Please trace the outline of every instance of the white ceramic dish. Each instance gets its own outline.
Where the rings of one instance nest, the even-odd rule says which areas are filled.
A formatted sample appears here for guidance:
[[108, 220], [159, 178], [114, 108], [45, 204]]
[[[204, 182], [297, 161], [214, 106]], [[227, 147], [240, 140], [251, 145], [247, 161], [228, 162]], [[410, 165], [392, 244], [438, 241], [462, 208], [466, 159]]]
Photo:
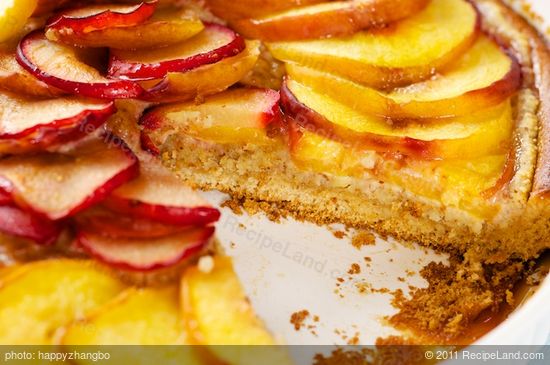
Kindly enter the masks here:
[[[351, 337], [357, 336], [360, 344], [373, 344], [377, 338], [399, 333], [391, 327], [384, 324], [383, 317], [395, 313], [396, 309], [391, 304], [392, 294], [377, 292], [359, 293], [355, 285], [367, 285], [373, 288], [401, 289], [407, 294], [409, 285], [420, 287], [427, 284], [417, 271], [431, 261], [447, 261], [446, 257], [419, 247], [407, 247], [377, 238], [376, 245], [363, 247], [360, 251], [351, 245], [351, 233], [342, 239], [337, 239], [329, 229], [288, 219], [276, 224], [259, 215], [251, 217], [235, 215], [227, 208], [222, 208], [223, 215], [218, 226], [218, 236], [227, 253], [234, 258], [237, 272], [255, 309], [271, 331], [284, 343], [295, 345], [345, 345]], [[535, 295], [513, 313], [510, 318], [480, 340], [478, 344], [505, 344], [524, 345], [545, 344], [550, 334], [550, 277]], [[290, 321], [291, 313], [307, 309], [312, 316], [304, 323], [313, 327], [296, 331]], [[547, 1], [532, 0], [534, 10], [550, 21], [550, 8]], [[347, 271], [352, 263], [360, 264], [361, 273], [348, 279]], [[220, 203], [224, 198], [219, 193], [207, 193], [209, 200]], [[373, 257], [370, 267], [366, 266], [364, 256]], [[339, 277], [347, 279], [337, 288], [336, 284]], [[313, 315], [319, 316], [319, 322], [313, 322]]]

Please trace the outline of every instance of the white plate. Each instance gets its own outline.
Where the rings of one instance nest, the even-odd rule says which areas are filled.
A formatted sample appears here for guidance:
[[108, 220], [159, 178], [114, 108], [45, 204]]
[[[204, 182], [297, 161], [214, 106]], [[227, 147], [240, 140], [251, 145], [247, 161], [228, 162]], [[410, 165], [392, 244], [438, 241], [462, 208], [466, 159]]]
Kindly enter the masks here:
[[[326, 228], [289, 219], [275, 224], [259, 214], [253, 217], [235, 215], [228, 209], [223, 207], [221, 220], [218, 226], [218, 236], [228, 254], [234, 258], [236, 270], [256, 311], [273, 333], [284, 343], [295, 345], [344, 345], [347, 341], [343, 336], [350, 338], [357, 334], [360, 344], [373, 344], [377, 338], [399, 333], [391, 327], [383, 323], [383, 317], [397, 312], [391, 304], [393, 297], [390, 293], [358, 293], [354, 283], [367, 283], [373, 288], [401, 289], [408, 294], [408, 286], [424, 287], [427, 283], [419, 276], [418, 271], [432, 260], [446, 262], [447, 257], [422, 248], [407, 247], [377, 238], [376, 245], [363, 247], [360, 251], [351, 245], [350, 234], [343, 239], [338, 239]], [[550, 333], [550, 278], [532, 299], [520, 308], [507, 320], [477, 343], [481, 344], [545, 344]], [[304, 323], [314, 327], [296, 331], [290, 321], [291, 313], [307, 309], [312, 316], [319, 315], [319, 321], [315, 323], [311, 317]], [[550, 8], [545, 0], [532, 0], [535, 9], [550, 21]], [[361, 273], [348, 280], [347, 271], [354, 262], [361, 266]], [[217, 193], [206, 193], [212, 202], [222, 202], [223, 196]], [[339, 276], [346, 279], [336, 293], [336, 284]], [[364, 256], [372, 257], [371, 267], [366, 267]]]

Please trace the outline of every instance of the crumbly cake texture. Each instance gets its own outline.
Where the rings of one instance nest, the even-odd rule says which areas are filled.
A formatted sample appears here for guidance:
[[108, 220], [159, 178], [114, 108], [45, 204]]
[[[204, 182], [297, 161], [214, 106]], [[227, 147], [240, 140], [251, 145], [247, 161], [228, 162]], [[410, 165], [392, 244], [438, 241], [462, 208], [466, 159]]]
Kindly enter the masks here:
[[198, 188], [220, 190], [244, 201], [255, 201], [260, 209], [276, 205], [280, 212], [323, 224], [337, 222], [360, 228], [371, 228], [384, 235], [391, 235], [402, 241], [416, 242], [443, 251], [468, 255], [470, 259], [490, 263], [504, 262], [512, 258], [526, 260], [535, 257], [550, 246], [550, 205], [546, 200], [550, 187], [550, 57], [544, 40], [526, 21], [499, 0], [475, 0], [476, 4], [483, 17], [483, 27], [511, 48], [520, 61], [523, 69], [523, 85], [515, 100], [516, 128], [514, 134], [515, 173], [508, 187], [494, 197], [501, 208], [494, 218], [489, 220], [478, 217], [458, 208], [446, 206], [439, 201], [418, 196], [398, 186], [369, 177], [358, 179], [306, 171], [295, 166], [291, 161], [285, 142], [281, 139], [268, 146], [226, 144], [222, 145], [200, 140], [187, 136], [184, 130], [159, 131], [160, 138], [153, 141], [161, 147], [161, 160], [188, 183]]

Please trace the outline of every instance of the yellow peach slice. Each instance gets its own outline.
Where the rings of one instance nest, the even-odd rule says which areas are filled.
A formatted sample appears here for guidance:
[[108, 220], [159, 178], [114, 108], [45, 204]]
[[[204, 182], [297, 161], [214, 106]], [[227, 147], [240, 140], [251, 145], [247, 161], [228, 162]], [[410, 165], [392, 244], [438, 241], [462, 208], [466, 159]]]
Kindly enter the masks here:
[[8, 274], [0, 279], [0, 343], [16, 345], [46, 345], [55, 342], [58, 329], [76, 319], [81, 318], [88, 312], [104, 304], [119, 293], [125, 287], [109, 273], [101, 269], [92, 261], [60, 259], [58, 260], [49, 260], [27, 264], [11, 270]]
[[480, 37], [473, 47], [441, 74], [428, 80], [405, 87], [396, 89], [388, 94], [337, 76], [295, 64], [287, 64], [287, 73], [295, 80], [316, 90], [321, 90], [332, 98], [361, 112], [395, 119], [414, 118], [433, 118], [463, 116], [497, 105], [513, 94], [521, 83], [521, 73], [519, 63], [509, 56], [492, 41], [485, 37]]
[[477, 35], [479, 24], [478, 14], [471, 3], [465, 0], [433, 0], [423, 11], [389, 27], [378, 31], [364, 31], [347, 38], [333, 38], [318, 40], [268, 43], [268, 48], [275, 57], [283, 61], [293, 62], [309, 67], [337, 74], [363, 84], [379, 88], [386, 88], [407, 84], [425, 79], [462, 54], [471, 46]]
[[[190, 319], [188, 322], [190, 333], [197, 343], [208, 345], [211, 351], [220, 359], [230, 365], [274, 364], [290, 364], [288, 357], [284, 349], [275, 347], [276, 342], [272, 336], [266, 329], [254, 312], [233, 269], [230, 258], [218, 257], [214, 259], [213, 271], [203, 272], [197, 267], [193, 267], [187, 270], [183, 277], [181, 293], [183, 306], [184, 316]], [[251, 349], [250, 345], [265, 345], [256, 350]], [[221, 345], [247, 345], [245, 346], [219, 346]]]
[[2, 0], [0, 3], [0, 43], [7, 41], [16, 36], [24, 27], [26, 22], [33, 12], [37, 4], [37, 0]]

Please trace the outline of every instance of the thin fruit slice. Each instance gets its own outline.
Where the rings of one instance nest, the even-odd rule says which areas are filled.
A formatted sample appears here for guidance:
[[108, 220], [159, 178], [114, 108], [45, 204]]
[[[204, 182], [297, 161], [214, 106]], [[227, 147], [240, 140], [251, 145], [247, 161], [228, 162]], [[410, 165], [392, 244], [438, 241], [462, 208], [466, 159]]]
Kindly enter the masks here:
[[160, 83], [150, 89], [147, 100], [150, 101], [169, 102], [194, 100], [222, 92], [243, 79], [252, 71], [257, 62], [260, 55], [260, 43], [257, 41], [246, 41], [246, 49], [238, 55], [226, 58], [218, 62], [196, 68], [187, 72], [169, 72]]
[[49, 21], [47, 25], [48, 29], [63, 33], [84, 34], [96, 31], [110, 28], [131, 27], [142, 23], [149, 19], [155, 12], [157, 1], [151, 1], [149, 2], [142, 2], [136, 5], [122, 5], [112, 4], [92, 5], [80, 8], [66, 10], [58, 14]]
[[323, 3], [289, 10], [279, 13], [272, 14], [259, 18], [237, 20], [231, 24], [236, 30], [248, 38], [272, 42], [279, 41], [289, 41], [351, 35], [363, 29], [374, 27], [380, 27], [408, 17], [420, 11], [428, 4], [429, 0], [348, 0]]
[[129, 51], [113, 50], [111, 53], [108, 73], [110, 77], [126, 79], [143, 80], [158, 79], [162, 78], [169, 72], [186, 72], [202, 66], [219, 62], [225, 58], [235, 56], [242, 52], [246, 47], [244, 39], [239, 35], [225, 26], [210, 23], [202, 32], [187, 41], [171, 47], [156, 50], [136, 51]]
[[292, 80], [287, 79], [281, 91], [281, 100], [284, 112], [303, 128], [339, 142], [352, 149], [399, 153], [415, 158], [432, 160], [473, 158], [493, 154], [506, 153], [510, 143], [513, 127], [512, 107], [509, 99], [497, 106], [463, 118], [451, 118], [445, 122], [417, 123], [410, 123], [403, 125], [391, 125], [384, 119], [363, 114]]
[[92, 232], [97, 232], [106, 237], [115, 238], [140, 239], [158, 238], [183, 232], [189, 228], [189, 226], [175, 225], [170, 225], [149, 220], [116, 213], [102, 207], [94, 207], [76, 216], [75, 219], [77, 226], [80, 230], [84, 230]]
[[54, 99], [36, 99], [24, 98], [8, 92], [0, 92], [0, 153], [14, 154], [40, 150], [66, 142], [80, 139], [98, 129], [116, 110], [112, 102], [81, 99], [74, 97], [61, 97]]
[[58, 89], [52, 87], [44, 83], [37, 79], [19, 65], [17, 61], [14, 53], [6, 52], [0, 52], [0, 88], [17, 93], [30, 96], [47, 97], [56, 97], [62, 95], [64, 92]]
[[203, 30], [205, 25], [192, 13], [185, 9], [179, 10], [173, 8], [157, 9], [152, 17], [144, 22], [130, 26], [119, 26], [109, 23], [101, 23], [96, 27], [91, 26], [85, 31], [74, 31], [69, 27], [57, 27], [54, 23], [46, 29], [46, 35], [48, 39], [71, 45], [83, 47], [105, 47], [129, 50], [155, 48], [179, 43], [190, 38]]
[[0, 188], [0, 206], [8, 205], [11, 203], [12, 203], [11, 195]]
[[327, 0], [235, 0], [231, 1], [223, 0], [206, 0], [206, 6], [214, 14], [222, 19], [231, 20], [259, 17], [270, 14], [293, 8], [325, 2]]
[[517, 59], [505, 53], [497, 44], [485, 37], [481, 37], [474, 46], [444, 72], [429, 80], [385, 93], [353, 82], [335, 75], [294, 64], [287, 64], [287, 73], [292, 79], [316, 90], [323, 90], [328, 96], [361, 112], [395, 119], [414, 118], [430, 118], [451, 117], [467, 115], [483, 109], [497, 105], [512, 95], [521, 84], [521, 70]]
[[37, 0], [3, 0], [0, 4], [0, 43], [7, 41], [18, 35], [19, 31], [23, 29], [27, 20], [32, 15], [33, 11], [37, 4]]
[[17, 60], [21, 66], [41, 81], [69, 93], [87, 97], [113, 99], [138, 97], [145, 92], [142, 87], [136, 83], [126, 80], [110, 80], [102, 76], [98, 70], [84, 62], [77, 49], [54, 42], [48, 40], [40, 30], [29, 34], [20, 43], [17, 50]]
[[[187, 336], [180, 311], [177, 289], [173, 287], [166, 288], [146, 288], [142, 289], [132, 288], [126, 290], [110, 302], [89, 315], [83, 320], [75, 322], [68, 326], [61, 341], [63, 348], [68, 351], [77, 346], [134, 345], [126, 350], [121, 346], [111, 353], [110, 361], [117, 364], [130, 363], [138, 365], [153, 364], [173, 364], [198, 365], [202, 363], [195, 349], [190, 346], [167, 347], [170, 345], [188, 345]], [[164, 350], [158, 347], [162, 345], [167, 346]]]
[[269, 89], [234, 89], [209, 97], [201, 104], [190, 102], [158, 107], [143, 115], [140, 123], [144, 128], [143, 133], [149, 137], [153, 144], [162, 145], [170, 133], [176, 133], [180, 131], [188, 135], [219, 143], [241, 143], [269, 144], [273, 140], [267, 136], [267, 126], [280, 120], [279, 99], [279, 93]]
[[38, 0], [38, 4], [34, 10], [33, 17], [39, 17], [48, 14], [57, 9], [61, 8], [67, 4], [71, 2], [71, 0]]
[[139, 178], [115, 190], [103, 204], [112, 211], [138, 218], [147, 219], [157, 222], [174, 225], [185, 226], [202, 226], [218, 221], [220, 213], [180, 180], [171, 173], [155, 166], [144, 166]]
[[105, 237], [98, 233], [93, 233], [85, 231], [80, 231], [77, 238], [78, 244], [93, 257], [106, 264], [119, 269], [141, 272], [148, 272], [174, 266], [188, 259], [195, 257], [207, 247], [215, 231], [215, 227], [204, 227], [191, 229], [182, 233], [158, 238], [138, 239], [129, 239]]
[[[374, 32], [360, 32], [350, 37], [303, 41], [269, 43], [268, 47], [274, 56], [280, 60], [298, 63], [310, 67], [341, 75], [357, 82], [380, 89], [409, 84], [428, 78], [435, 72], [464, 53], [470, 47], [477, 35], [479, 27], [479, 16], [472, 4], [465, 0], [432, 0], [424, 10], [386, 29]], [[413, 52], [410, 45], [415, 45]]]
[[95, 137], [82, 141], [75, 148], [63, 153], [44, 153], [35, 155], [19, 156], [13, 156], [0, 159], [0, 186], [11, 195], [13, 199], [19, 206], [45, 216], [52, 220], [57, 220], [71, 216], [104, 199], [111, 192], [128, 181], [136, 177], [139, 172], [139, 165], [136, 157], [121, 140], [111, 135], [105, 135], [103, 140]]
[[6, 276], [1, 278], [0, 295], [0, 343], [7, 345], [52, 345], [57, 331], [63, 326], [83, 316], [88, 312], [105, 304], [123, 289], [123, 285], [107, 272], [99, 269], [95, 263], [88, 261], [59, 259], [42, 261], [23, 265], [12, 270]]
[[[274, 339], [254, 312], [233, 269], [231, 259], [224, 257], [215, 257], [213, 271], [203, 272], [196, 266], [188, 269], [182, 279], [181, 299], [183, 304], [183, 312], [188, 321], [189, 333], [197, 343], [207, 345], [213, 354], [226, 363], [233, 365], [256, 364], [290, 364], [285, 350], [277, 347]], [[250, 351], [250, 345], [264, 345], [260, 351]], [[238, 345], [236, 346], [222, 346], [224, 345]]]
[[30, 239], [38, 244], [46, 245], [55, 243], [61, 231], [61, 225], [30, 213], [13, 206], [3, 205], [0, 208], [0, 232], [3, 232], [9, 235]]

